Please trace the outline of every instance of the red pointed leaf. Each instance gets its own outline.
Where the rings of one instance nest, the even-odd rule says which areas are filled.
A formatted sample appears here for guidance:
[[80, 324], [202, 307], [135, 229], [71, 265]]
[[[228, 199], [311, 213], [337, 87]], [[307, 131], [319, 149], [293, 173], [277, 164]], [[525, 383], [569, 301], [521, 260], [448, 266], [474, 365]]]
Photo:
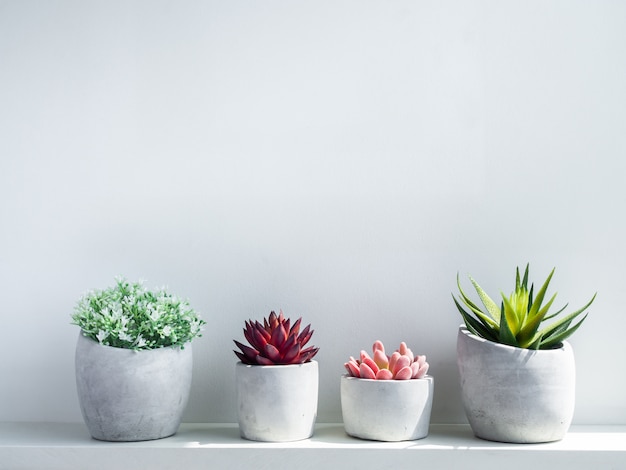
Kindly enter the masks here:
[[277, 317], [275, 312], [271, 311], [268, 321], [269, 330], [273, 330], [274, 329], [278, 326], [279, 322], [278, 317]]
[[297, 338], [294, 336], [288, 336], [287, 340], [283, 343], [283, 346], [279, 349], [281, 350], [281, 354], [286, 354], [286, 350], [287, 351], [294, 347], [292, 346], [296, 345], [301, 346], [297, 342]]
[[273, 363], [281, 362], [280, 361], [280, 354], [277, 348], [271, 344], [267, 343], [264, 349], [265, 357], [269, 358]]
[[263, 349], [267, 343], [269, 339], [268, 339], [261, 333], [256, 329], [253, 332], [252, 337], [253, 335], [253, 341], [250, 341], [251, 345], [259, 351]]
[[310, 331], [310, 325], [309, 323], [302, 331], [299, 335], [298, 338], [299, 343], [300, 342], [301, 346], [304, 346], [310, 339], [314, 331]]
[[271, 335], [270, 343], [278, 349], [282, 347], [285, 342], [287, 338], [287, 333], [284, 328], [282, 324], [279, 324], [272, 332], [272, 337]]
[[281, 362], [286, 363], [284, 364], [298, 363], [300, 358], [300, 345], [296, 342], [291, 348], [286, 351], [282, 358]]
[[255, 357], [260, 353], [256, 350], [248, 346], [243, 344], [238, 341], [234, 340], [234, 341], [237, 346], [242, 352], [248, 358], [253, 361]]
[[238, 351], [232, 350], [241, 361], [242, 363], [247, 364], [251, 364], [253, 363], [250, 358], [248, 358], [242, 353]]
[[271, 337], [271, 335], [258, 321], [254, 324], [255, 334], [261, 335], [265, 340], [265, 342], [269, 341]]
[[301, 351], [300, 355], [300, 359], [299, 363], [304, 363], [309, 361], [316, 355], [319, 350], [320, 349], [315, 347], [311, 347]]
[[302, 319], [301, 316], [293, 325], [290, 330], [290, 335], [298, 336]]
[[256, 363], [259, 365], [275, 365], [273, 361], [272, 361], [268, 358], [258, 355], [256, 358]]

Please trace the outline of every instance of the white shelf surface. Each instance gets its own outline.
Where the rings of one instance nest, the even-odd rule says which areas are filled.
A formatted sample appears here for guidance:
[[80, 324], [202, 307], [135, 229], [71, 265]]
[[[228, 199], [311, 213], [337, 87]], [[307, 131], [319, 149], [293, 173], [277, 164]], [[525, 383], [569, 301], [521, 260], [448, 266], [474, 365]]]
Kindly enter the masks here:
[[586, 469], [626, 469], [626, 425], [612, 426], [573, 426], [563, 440], [555, 443], [518, 445], [490, 442], [475, 438], [468, 425], [431, 425], [429, 436], [422, 440], [392, 443], [359, 440], [346, 435], [341, 424], [317, 424], [313, 438], [292, 443], [260, 443], [240, 439], [237, 424], [182, 424], [177, 435], [159, 440], [129, 443], [112, 443], [93, 440], [82, 423], [0, 423], [0, 470], [44, 469], [48, 470], [137, 469], [237, 469], [274, 470], [286, 468], [305, 469], [398, 469], [411, 468], [446, 469], [457, 468], [506, 469], [551, 468]]

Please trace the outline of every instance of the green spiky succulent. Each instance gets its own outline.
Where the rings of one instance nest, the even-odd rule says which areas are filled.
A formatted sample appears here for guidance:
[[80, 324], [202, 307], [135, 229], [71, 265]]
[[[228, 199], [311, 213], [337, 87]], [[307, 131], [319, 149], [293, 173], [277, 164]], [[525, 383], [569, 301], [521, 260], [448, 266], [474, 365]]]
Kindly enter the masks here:
[[465, 310], [453, 295], [454, 301], [469, 331], [474, 334], [491, 341], [526, 349], [550, 349], [559, 347], [561, 343], [578, 329], [587, 316], [586, 314], [572, 326], [572, 321], [581, 315], [594, 301], [596, 293], [585, 306], [556, 320], [547, 326], [540, 328], [543, 322], [554, 318], [564, 311], [567, 304], [556, 313], [547, 314], [556, 296], [556, 293], [542, 306], [548, 286], [555, 271], [554, 267], [535, 297], [533, 293], [533, 283], [528, 290], [528, 277], [529, 267], [527, 263], [523, 278], [520, 281], [520, 270], [516, 267], [516, 276], [515, 289], [508, 298], [501, 292], [502, 301], [499, 307], [485, 292], [473, 278], [469, 278], [486, 310], [482, 310], [463, 292], [457, 273], [457, 283], [461, 299], [470, 312]]

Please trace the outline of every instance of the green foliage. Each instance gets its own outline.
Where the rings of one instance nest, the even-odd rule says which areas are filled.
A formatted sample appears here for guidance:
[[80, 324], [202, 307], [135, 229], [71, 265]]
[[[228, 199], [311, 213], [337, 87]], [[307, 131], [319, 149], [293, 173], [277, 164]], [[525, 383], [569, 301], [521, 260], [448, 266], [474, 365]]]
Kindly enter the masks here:
[[205, 323], [190, 306], [188, 302], [169, 294], [163, 289], [152, 292], [143, 287], [142, 282], [130, 283], [123, 278], [117, 278], [115, 286], [102, 290], [95, 290], [83, 296], [79, 301], [72, 316], [72, 323], [80, 327], [84, 335], [104, 345], [120, 348], [139, 350], [176, 346], [183, 348], [184, 344], [201, 335], [200, 331]]
[[467, 309], [464, 308], [453, 294], [454, 301], [469, 331], [476, 335], [491, 341], [527, 349], [549, 349], [558, 347], [563, 341], [575, 332], [586, 318], [586, 314], [572, 326], [572, 321], [584, 312], [595, 299], [596, 293], [585, 306], [556, 320], [547, 326], [542, 327], [542, 322], [554, 318], [565, 310], [567, 304], [557, 312], [550, 314], [548, 312], [556, 297], [556, 293], [544, 304], [547, 289], [555, 270], [553, 269], [535, 296], [533, 284], [528, 290], [528, 281], [529, 265], [527, 265], [522, 279], [518, 268], [516, 268], [515, 289], [508, 298], [501, 292], [502, 301], [500, 307], [491, 299], [474, 279], [470, 279], [485, 309], [482, 309], [467, 296], [462, 289], [457, 274], [457, 283], [460, 294], [460, 299]]

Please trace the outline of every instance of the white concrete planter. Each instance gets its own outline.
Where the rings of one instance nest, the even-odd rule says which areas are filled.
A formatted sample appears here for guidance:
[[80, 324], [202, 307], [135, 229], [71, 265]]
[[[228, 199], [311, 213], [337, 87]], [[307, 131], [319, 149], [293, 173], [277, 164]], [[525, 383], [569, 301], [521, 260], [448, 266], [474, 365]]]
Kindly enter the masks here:
[[401, 441], [421, 439], [428, 435], [433, 396], [434, 380], [430, 375], [421, 379], [401, 380], [374, 380], [364, 379], [343, 375], [341, 379], [341, 386], [340, 391], [342, 412], [345, 430], [349, 435], [363, 439], [383, 441]]
[[565, 341], [560, 349], [532, 351], [499, 344], [477, 337], [461, 325], [457, 341], [457, 360], [460, 378], [463, 405], [469, 422], [475, 435], [480, 438], [496, 441], [516, 443], [534, 443], [555, 441], [563, 438], [569, 428], [573, 417], [575, 398], [575, 362], [571, 346]]
[[318, 397], [318, 364], [315, 360], [304, 364], [267, 366], [255, 365], [247, 365], [240, 362], [236, 364], [236, 380], [239, 428], [241, 437], [251, 440], [273, 442], [282, 442], [302, 440], [312, 436], [317, 413]]
[[77, 344], [75, 360], [77, 391], [83, 417], [92, 438], [109, 441], [136, 441], [157, 439], [176, 434], [188, 399], [192, 375], [192, 351], [190, 343], [183, 349], [171, 347], [152, 350], [136, 351], [104, 346], [84, 336], [80, 333]]

